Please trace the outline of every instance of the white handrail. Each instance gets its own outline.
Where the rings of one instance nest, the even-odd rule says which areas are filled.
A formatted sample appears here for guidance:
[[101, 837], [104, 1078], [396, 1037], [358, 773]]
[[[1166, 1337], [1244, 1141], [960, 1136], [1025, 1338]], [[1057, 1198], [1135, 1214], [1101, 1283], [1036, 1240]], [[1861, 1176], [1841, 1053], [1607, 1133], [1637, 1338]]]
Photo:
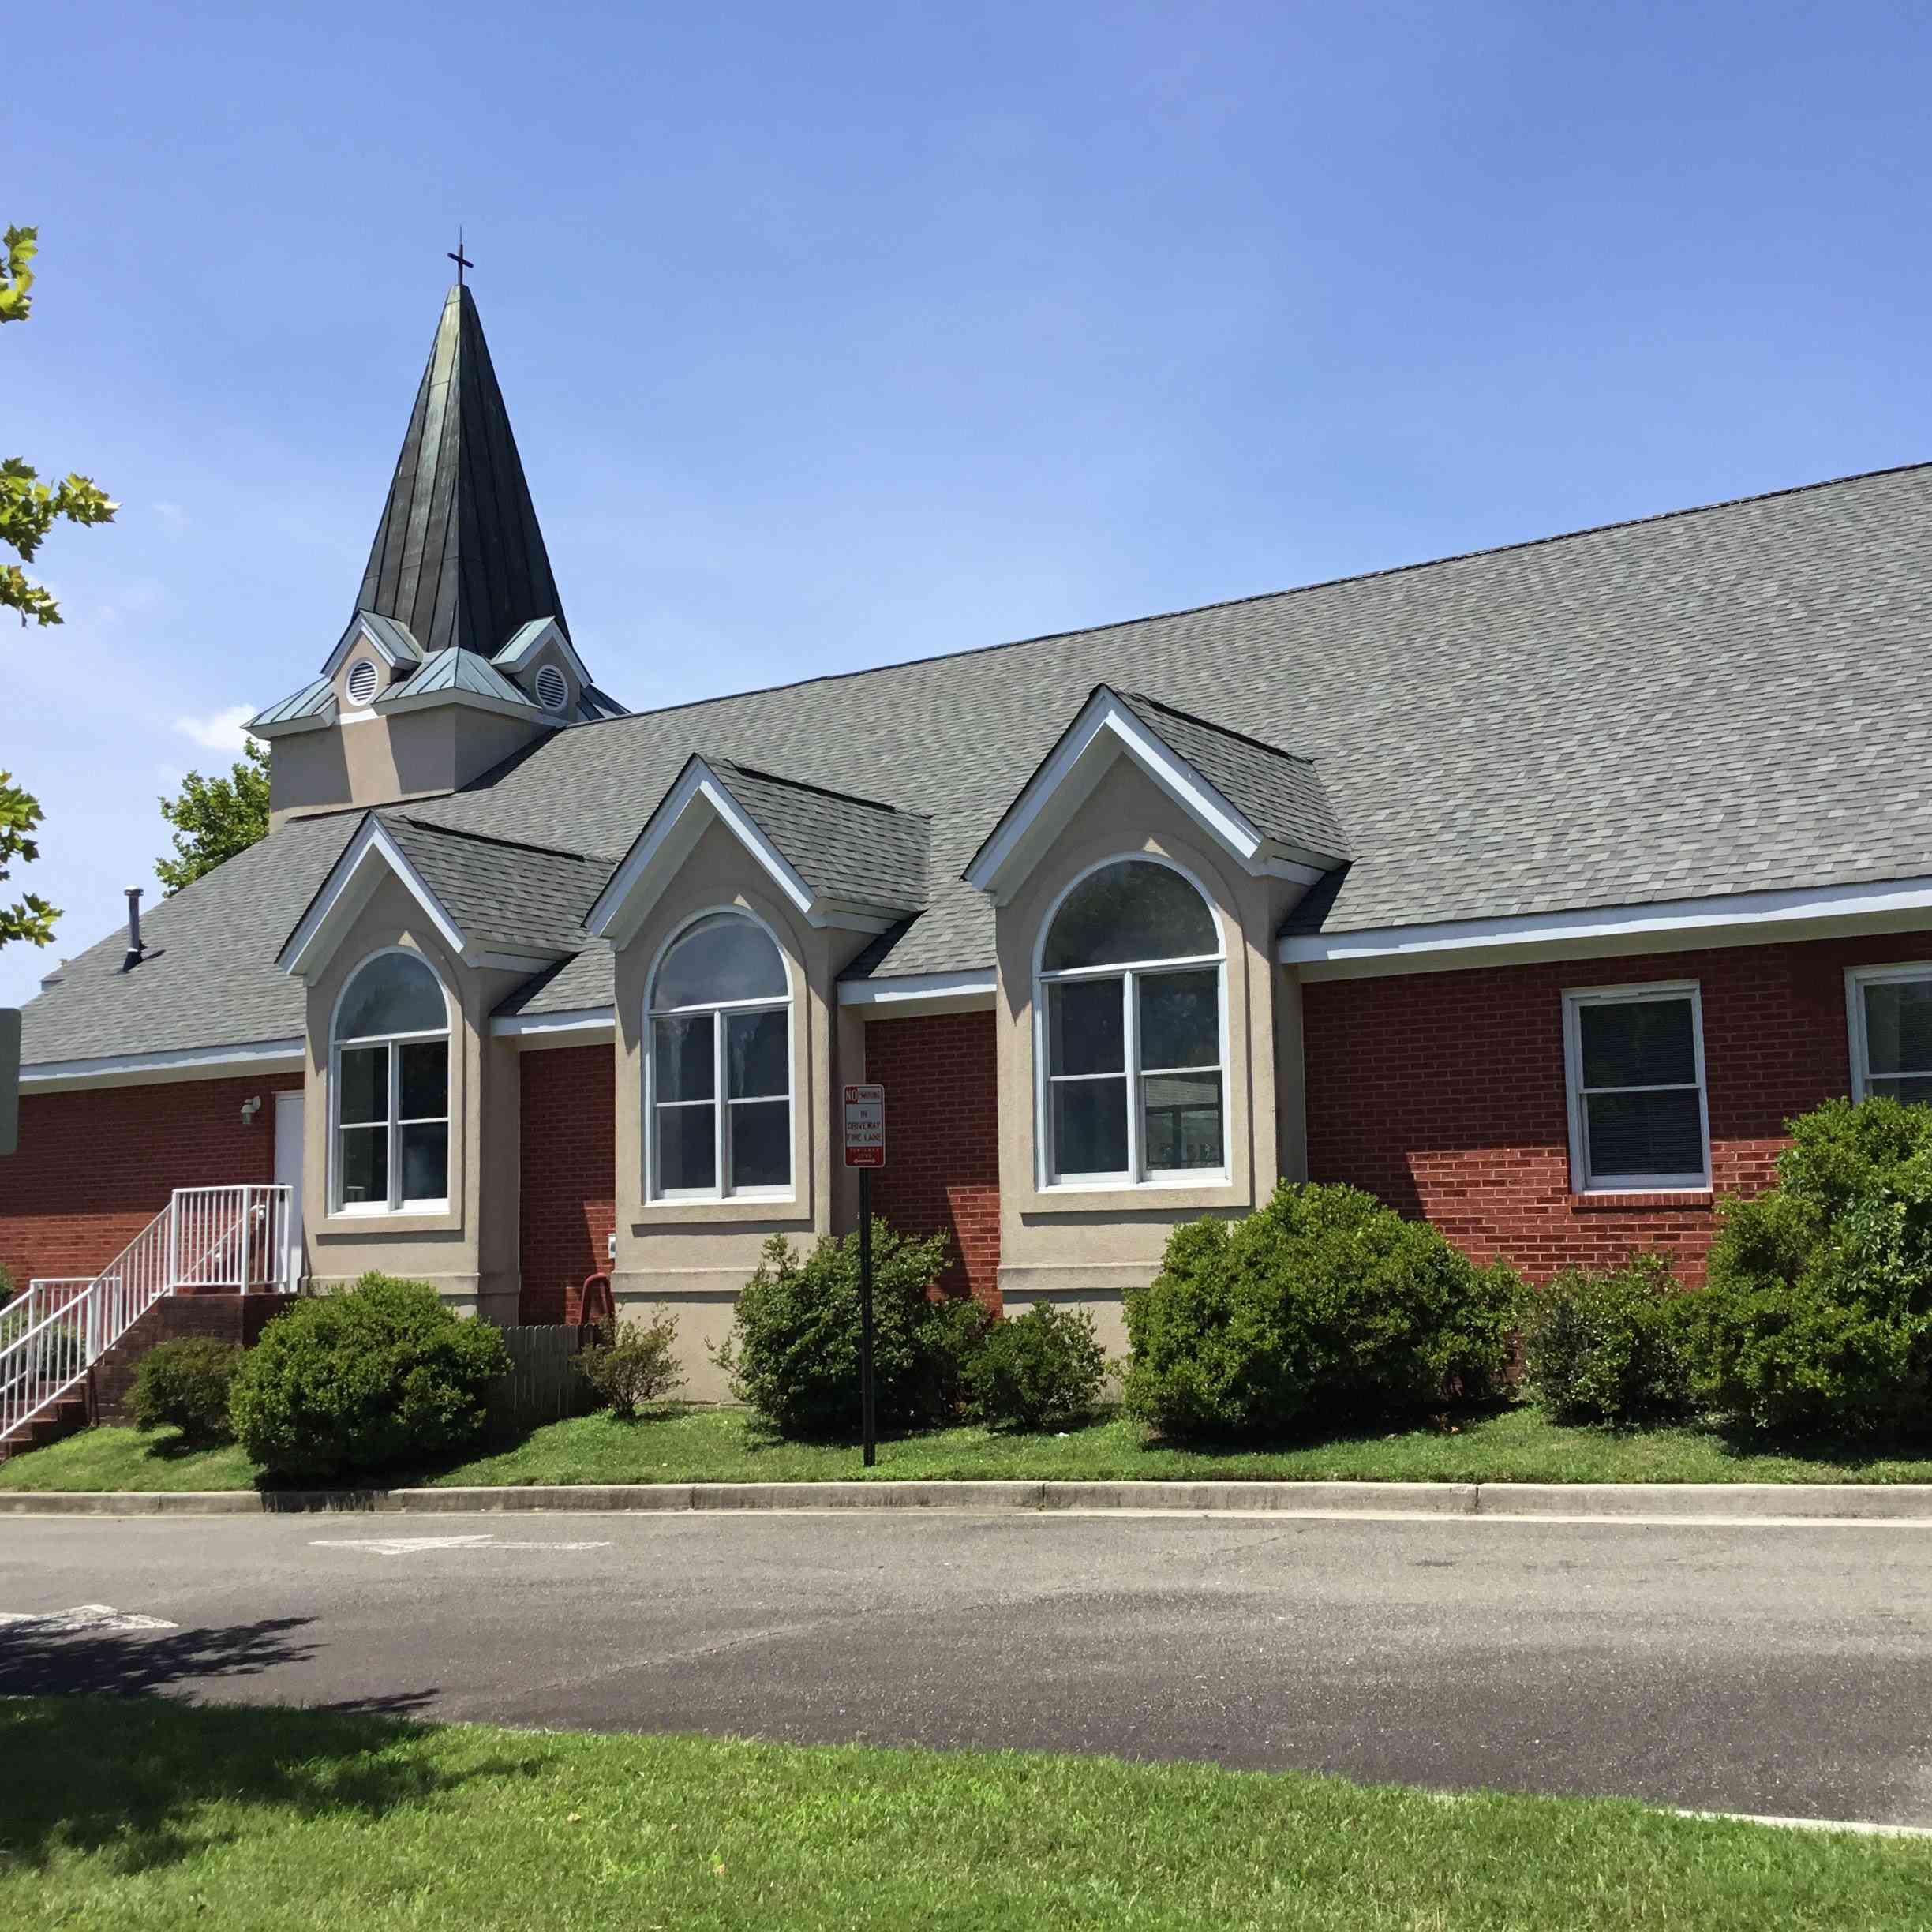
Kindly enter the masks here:
[[0, 1443], [49, 1410], [84, 1379], [88, 1369], [158, 1301], [179, 1289], [271, 1292], [292, 1287], [292, 1189], [285, 1184], [245, 1185], [175, 1189], [167, 1207], [97, 1277], [41, 1279], [31, 1282], [26, 1294], [0, 1308]]

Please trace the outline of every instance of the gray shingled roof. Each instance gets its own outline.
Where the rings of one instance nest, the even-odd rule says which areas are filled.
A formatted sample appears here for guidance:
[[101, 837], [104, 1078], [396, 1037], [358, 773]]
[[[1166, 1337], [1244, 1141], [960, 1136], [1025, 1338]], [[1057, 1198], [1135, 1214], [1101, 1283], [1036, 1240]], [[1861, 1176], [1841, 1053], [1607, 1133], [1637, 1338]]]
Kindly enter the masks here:
[[[886, 975], [983, 967], [994, 960], [991, 908], [957, 875], [1097, 683], [1105, 683], [1314, 760], [1353, 860], [1337, 886], [1311, 900], [1324, 930], [1344, 930], [1932, 874], [1932, 466], [1918, 466], [1252, 599], [563, 729], [466, 792], [410, 807], [416, 820], [515, 840], [556, 838], [589, 853], [626, 850], [693, 751], [931, 816], [930, 900], [876, 962]], [[539, 1012], [608, 1002], [609, 960], [588, 951], [526, 998]], [[232, 961], [234, 939], [216, 917], [200, 928], [208, 960]], [[162, 1044], [122, 1029], [103, 1053]], [[252, 1038], [242, 1014], [219, 1038]], [[286, 927], [264, 940], [264, 972]]]
[[1137, 693], [1117, 693], [1124, 704], [1244, 814], [1261, 834], [1331, 860], [1347, 859], [1350, 847], [1312, 760], [1243, 736]]
[[607, 859], [489, 838], [422, 822], [410, 814], [391, 809], [376, 814], [469, 942], [492, 947], [573, 953], [590, 943], [582, 920], [613, 869]]
[[68, 962], [59, 980], [23, 1009], [23, 1060], [28, 1064], [245, 1043], [300, 1036], [305, 1025], [305, 989], [275, 964], [283, 941], [361, 821], [353, 811], [291, 822], [144, 913], [145, 957], [130, 973], [119, 971], [125, 950], [125, 932], [120, 930]]
[[921, 911], [928, 901], [927, 871], [931, 827], [925, 816], [848, 795], [830, 792], [713, 756], [706, 761], [809, 886], [831, 898], [906, 913]]

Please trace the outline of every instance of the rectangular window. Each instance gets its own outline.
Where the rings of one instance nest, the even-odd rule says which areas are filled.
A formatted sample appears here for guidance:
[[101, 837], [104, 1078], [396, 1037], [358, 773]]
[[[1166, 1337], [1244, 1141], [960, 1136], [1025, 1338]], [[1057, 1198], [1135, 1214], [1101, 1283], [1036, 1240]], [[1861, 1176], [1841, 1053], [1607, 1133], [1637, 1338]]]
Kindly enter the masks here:
[[1698, 989], [1694, 982], [1593, 989], [1565, 993], [1564, 1013], [1573, 1185], [1580, 1193], [1703, 1189], [1709, 1185], [1709, 1141]]
[[655, 1118], [656, 1198], [779, 1194], [790, 1189], [792, 1176], [791, 1042], [789, 1009], [777, 1006], [655, 1016], [653, 1020], [652, 1102]]
[[1871, 1095], [1887, 1095], [1906, 1103], [1932, 1103], [1932, 964], [1915, 964], [1852, 969], [1848, 974], [1853, 1097], [1860, 1100]]
[[370, 1212], [409, 1208], [421, 1210], [444, 1206], [448, 1196], [448, 1041], [440, 1039], [342, 1046], [336, 1055], [337, 1208], [341, 1211]]

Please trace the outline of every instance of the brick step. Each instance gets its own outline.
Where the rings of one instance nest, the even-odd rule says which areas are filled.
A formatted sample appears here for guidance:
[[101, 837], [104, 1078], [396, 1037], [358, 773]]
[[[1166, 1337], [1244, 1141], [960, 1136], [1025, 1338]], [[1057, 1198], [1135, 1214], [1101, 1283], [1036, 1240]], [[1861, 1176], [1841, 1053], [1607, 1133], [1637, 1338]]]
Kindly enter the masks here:
[[0, 1436], [0, 1463], [11, 1456], [49, 1444], [86, 1426], [88, 1419], [87, 1399], [84, 1387], [79, 1387], [59, 1398], [48, 1410]]

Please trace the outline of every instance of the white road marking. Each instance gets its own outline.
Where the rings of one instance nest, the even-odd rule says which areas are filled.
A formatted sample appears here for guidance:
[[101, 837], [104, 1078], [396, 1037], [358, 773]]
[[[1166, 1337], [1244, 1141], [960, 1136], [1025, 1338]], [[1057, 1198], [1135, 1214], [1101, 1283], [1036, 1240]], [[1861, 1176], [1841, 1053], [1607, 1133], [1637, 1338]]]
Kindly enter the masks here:
[[107, 1604], [81, 1604], [59, 1612], [41, 1613], [0, 1613], [0, 1628], [24, 1635], [64, 1634], [81, 1632], [111, 1633], [178, 1629], [179, 1626], [170, 1621], [137, 1613], [122, 1612]]
[[501, 1539], [489, 1533], [458, 1536], [313, 1540], [311, 1546], [365, 1550], [382, 1556], [397, 1556], [486, 1547], [499, 1549], [578, 1551], [611, 1547], [608, 1541], [530, 1541]]
[[1697, 1810], [1679, 1810], [1674, 1814], [1693, 1820], [1747, 1822], [1784, 1829], [1827, 1833], [1842, 1833], [1889, 1837], [1911, 1838], [1932, 1838], [1932, 1827], [1870, 1822]]

